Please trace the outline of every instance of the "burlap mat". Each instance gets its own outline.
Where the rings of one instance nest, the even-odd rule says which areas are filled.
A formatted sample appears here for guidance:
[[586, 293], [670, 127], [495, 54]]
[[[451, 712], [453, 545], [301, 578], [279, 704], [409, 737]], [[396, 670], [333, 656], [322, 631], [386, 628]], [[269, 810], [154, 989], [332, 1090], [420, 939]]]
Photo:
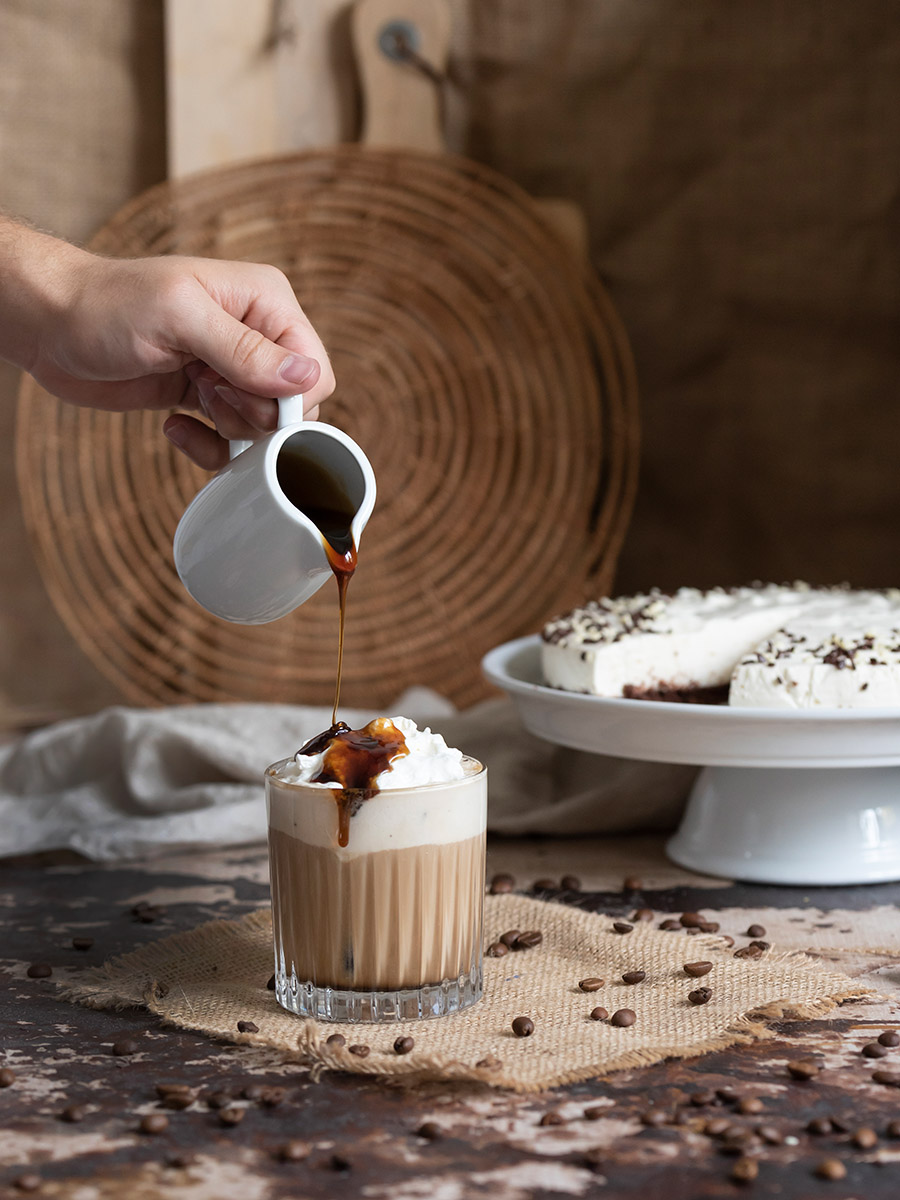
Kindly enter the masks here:
[[[485, 898], [486, 945], [508, 929], [541, 929], [544, 942], [535, 948], [485, 960], [485, 995], [471, 1010], [450, 1017], [377, 1026], [327, 1024], [299, 1018], [283, 1011], [265, 985], [273, 970], [271, 915], [267, 908], [237, 921], [215, 921], [111, 960], [64, 986], [65, 998], [97, 1008], [143, 1005], [168, 1023], [242, 1044], [270, 1047], [324, 1069], [435, 1080], [470, 1080], [527, 1093], [673, 1057], [686, 1057], [771, 1035], [762, 1022], [767, 1018], [819, 1016], [841, 1002], [872, 993], [846, 976], [823, 970], [805, 954], [768, 951], [760, 960], [736, 959], [721, 937], [658, 931], [652, 923], [635, 923], [632, 933], [615, 933], [612, 919], [560, 904], [511, 895]], [[633, 1009], [637, 1018], [634, 1026], [622, 1028], [588, 1017], [594, 1007]], [[714, 962], [711, 972], [701, 979], [687, 977], [682, 964], [703, 959]], [[511, 1030], [512, 1019], [529, 1015], [535, 1026], [533, 1036], [518, 1039]], [[405, 1057], [395, 1054], [392, 1043], [400, 1033], [415, 1038], [415, 1049]], [[700, 986], [712, 988], [712, 1000], [701, 1007], [690, 1004], [687, 993]], [[606, 980], [598, 991], [585, 995], [577, 983], [588, 976]], [[623, 972], [645, 970], [646, 980], [633, 986], [621, 982]], [[335, 1031], [345, 1035], [347, 1047], [326, 1048], [325, 1039]], [[369, 1045], [370, 1056], [359, 1059], [346, 1048], [355, 1044]], [[239, 1034], [237, 1021], [254, 1021], [259, 1032]], [[478, 1066], [493, 1057], [500, 1065]]]

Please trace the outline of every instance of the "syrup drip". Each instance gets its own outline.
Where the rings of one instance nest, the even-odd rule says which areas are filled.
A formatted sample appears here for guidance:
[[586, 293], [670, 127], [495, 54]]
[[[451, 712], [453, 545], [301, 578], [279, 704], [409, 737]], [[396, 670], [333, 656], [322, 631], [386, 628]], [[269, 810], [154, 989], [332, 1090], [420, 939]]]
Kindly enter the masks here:
[[357, 565], [357, 549], [351, 526], [356, 508], [336, 477], [314, 459], [304, 456], [302, 448], [294, 449], [288, 440], [279, 455], [276, 467], [278, 482], [287, 499], [310, 519], [320, 532], [327, 559], [336, 578], [339, 600], [339, 626], [338, 659], [331, 725], [336, 726], [341, 687], [347, 588]]
[[350, 821], [364, 800], [371, 799], [378, 791], [375, 781], [380, 773], [389, 767], [392, 761], [409, 753], [403, 733], [387, 718], [376, 718], [360, 730], [350, 730], [342, 721], [314, 738], [304, 746], [300, 753], [308, 754], [326, 752], [322, 770], [312, 781], [316, 783], [337, 783], [341, 787], [337, 793], [338, 813], [338, 845], [346, 847], [349, 840]]

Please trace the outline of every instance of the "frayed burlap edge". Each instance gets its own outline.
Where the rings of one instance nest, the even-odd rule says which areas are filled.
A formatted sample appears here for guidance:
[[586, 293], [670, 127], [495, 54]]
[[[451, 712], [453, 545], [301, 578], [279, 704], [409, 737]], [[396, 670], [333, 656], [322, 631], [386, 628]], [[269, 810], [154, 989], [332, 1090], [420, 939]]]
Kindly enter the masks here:
[[[789, 994], [791, 982], [814, 983], [815, 994], [801, 1001], [782, 996], [748, 1004], [745, 1012], [734, 1014], [726, 1025], [685, 1046], [684, 1039], [656, 1040], [653, 1045], [608, 1051], [594, 1060], [553, 1067], [526, 1077], [512, 1065], [480, 1066], [473, 1050], [458, 1056], [417, 1050], [400, 1058], [390, 1050], [397, 1032], [415, 1032], [417, 1046], [427, 1046], [430, 1031], [440, 1024], [442, 1034], [455, 1029], [466, 1042], [466, 1023], [485, 1010], [486, 1002], [440, 1021], [405, 1022], [400, 1025], [332, 1025], [299, 1018], [282, 1011], [261, 982], [229, 1009], [230, 1024], [208, 1015], [198, 1019], [192, 1008], [189, 992], [172, 980], [173, 961], [200, 958], [211, 946], [250, 939], [270, 947], [271, 914], [263, 909], [236, 921], [215, 921], [119, 956], [60, 986], [59, 998], [97, 1009], [147, 1008], [167, 1026], [194, 1030], [229, 1042], [278, 1050], [286, 1060], [310, 1065], [314, 1079], [329, 1069], [413, 1083], [438, 1080], [472, 1082], [523, 1093], [580, 1082], [624, 1069], [647, 1066], [667, 1058], [691, 1058], [735, 1045], [778, 1036], [765, 1023], [783, 1018], [805, 1020], [822, 1017], [842, 1003], [876, 995], [875, 990], [823, 967], [803, 952], [767, 952], [760, 961], [735, 960], [722, 938], [706, 935], [685, 940], [638, 925], [627, 941], [611, 933], [611, 919], [566, 906], [522, 897], [489, 897], [486, 906], [486, 932], [516, 924], [514, 916], [532, 918], [519, 926], [540, 927], [567, 925], [594, 923], [591, 934], [613, 954], [638, 943], [658, 949], [680, 944], [674, 959], [714, 955], [727, 973], [750, 972], [762, 962], [774, 968], [788, 968], [782, 981]], [[372, 1045], [371, 1057], [355, 1058], [345, 1047], [326, 1047], [325, 1039], [340, 1030], [348, 1041]], [[235, 1014], [266, 1023], [258, 1034], [241, 1034], [236, 1030]], [[507, 957], [517, 964], [537, 963], [540, 950]], [[486, 960], [487, 975], [496, 970], [508, 960]], [[206, 979], [207, 998], [215, 992], [215, 979]], [[595, 996], [580, 997], [589, 1007], [598, 1002]], [[508, 1024], [497, 1036], [509, 1038]], [[627, 998], [641, 994], [631, 988]], [[515, 1038], [514, 1051], [523, 1049]]]

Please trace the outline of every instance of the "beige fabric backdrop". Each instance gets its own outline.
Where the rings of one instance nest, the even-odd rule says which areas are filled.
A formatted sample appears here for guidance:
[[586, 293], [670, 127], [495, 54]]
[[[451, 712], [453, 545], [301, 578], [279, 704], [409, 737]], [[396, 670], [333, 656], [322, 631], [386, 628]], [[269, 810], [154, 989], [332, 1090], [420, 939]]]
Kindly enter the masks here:
[[[898, 584], [895, 549], [900, 508], [897, 314], [900, 300], [900, 29], [894, 0], [700, 0], [453, 0], [454, 40], [447, 108], [449, 145], [502, 170], [535, 194], [570, 197], [584, 205], [590, 220], [593, 258], [631, 330], [640, 375], [645, 429], [644, 468], [638, 507], [621, 564], [619, 586], [736, 583], [755, 577]], [[158, 0], [7, 0], [0, 8], [0, 205], [69, 236], [85, 237], [133, 193], [164, 175], [162, 19]], [[79, 654], [43, 596], [17, 510], [11, 462], [13, 375], [0, 375], [0, 503], [4, 568], [0, 612], [0, 703], [47, 704], [85, 712], [115, 697]], [[354, 83], [340, 47], [347, 31], [345, 0], [305, 0], [297, 33], [327, 96], [318, 130], [307, 112], [299, 138], [323, 142], [354, 135]], [[325, 62], [323, 43], [338, 47]]]

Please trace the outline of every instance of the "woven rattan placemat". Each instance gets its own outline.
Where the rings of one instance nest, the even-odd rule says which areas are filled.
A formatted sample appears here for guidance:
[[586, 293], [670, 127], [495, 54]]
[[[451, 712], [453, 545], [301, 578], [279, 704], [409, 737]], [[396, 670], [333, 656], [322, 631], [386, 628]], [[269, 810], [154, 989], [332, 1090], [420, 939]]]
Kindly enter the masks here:
[[[629, 933], [616, 933], [612, 919], [568, 906], [517, 896], [487, 896], [484, 928], [489, 942], [510, 928], [541, 930], [543, 939], [539, 947], [485, 960], [485, 992], [482, 1001], [463, 1013], [441, 1019], [380, 1025], [332, 1025], [299, 1018], [282, 1010], [266, 987], [273, 965], [271, 913], [263, 909], [237, 921], [215, 921], [112, 960], [66, 985], [65, 998], [98, 1008], [143, 1005], [170, 1024], [236, 1042], [275, 1048], [289, 1057], [311, 1061], [316, 1068], [416, 1079], [477, 1081], [520, 1092], [535, 1091], [673, 1057], [691, 1057], [735, 1043], [770, 1036], [764, 1020], [789, 1015], [802, 1019], [823, 1014], [842, 1001], [872, 993], [846, 976], [824, 970], [805, 954], [767, 952], [757, 960], [737, 958], [722, 938], [707, 934], [685, 939], [638, 922]], [[637, 1019], [629, 1028], [589, 1017], [597, 1005], [609, 1010], [632, 1009]], [[702, 979], [692, 978], [683, 969], [686, 957], [714, 964]], [[518, 1016], [530, 1016], [535, 1032], [524, 1039], [513, 1034], [512, 1021]], [[414, 1038], [414, 1049], [401, 1057], [392, 1047], [399, 1034]], [[710, 1002], [697, 1006], [687, 998], [699, 985], [711, 988]], [[602, 977], [604, 985], [587, 995], [578, 988], [580, 979]], [[646, 978], [634, 986], [623, 983], [622, 974], [643, 969]], [[327, 1046], [325, 1039], [337, 1031], [345, 1037], [344, 1047]], [[239, 1033], [238, 1021], [255, 1023], [258, 1032]], [[350, 1052], [350, 1045], [370, 1047], [366, 1058]]]

